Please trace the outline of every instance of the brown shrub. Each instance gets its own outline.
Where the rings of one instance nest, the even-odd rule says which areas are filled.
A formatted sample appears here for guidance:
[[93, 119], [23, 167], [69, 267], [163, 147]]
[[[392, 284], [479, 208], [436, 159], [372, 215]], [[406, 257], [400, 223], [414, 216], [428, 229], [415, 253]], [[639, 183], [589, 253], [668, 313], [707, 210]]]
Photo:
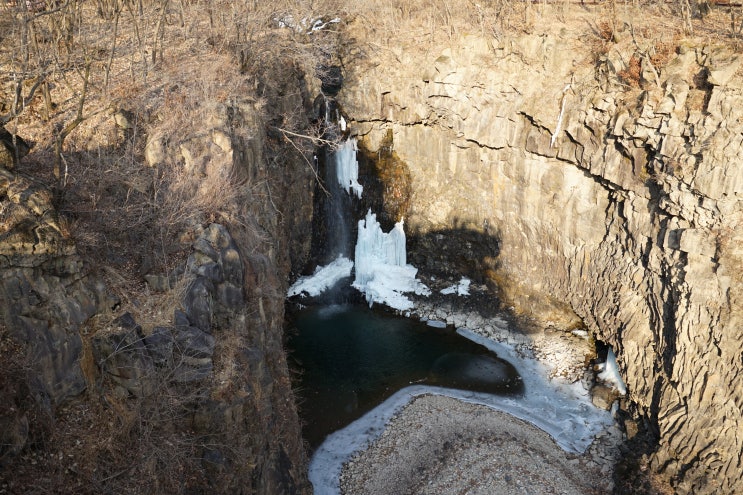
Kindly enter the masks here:
[[641, 59], [635, 54], [633, 54], [628, 63], [628, 67], [616, 73], [622, 82], [633, 88], [639, 88], [642, 76], [641, 65]]

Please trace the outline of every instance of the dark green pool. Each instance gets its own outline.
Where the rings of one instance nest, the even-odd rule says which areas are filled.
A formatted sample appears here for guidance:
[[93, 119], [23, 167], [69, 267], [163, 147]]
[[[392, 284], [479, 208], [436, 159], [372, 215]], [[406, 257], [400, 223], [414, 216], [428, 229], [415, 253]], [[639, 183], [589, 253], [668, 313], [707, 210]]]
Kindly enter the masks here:
[[288, 348], [292, 366], [296, 372], [295, 388], [299, 397], [300, 412], [304, 425], [304, 436], [314, 450], [328, 434], [345, 426], [379, 404], [395, 392], [411, 384], [418, 383], [504, 395], [520, 394], [524, 390], [521, 378], [513, 367], [490, 351], [448, 329], [435, 328], [414, 320], [397, 316], [360, 305], [338, 305], [303, 309], [289, 314]]

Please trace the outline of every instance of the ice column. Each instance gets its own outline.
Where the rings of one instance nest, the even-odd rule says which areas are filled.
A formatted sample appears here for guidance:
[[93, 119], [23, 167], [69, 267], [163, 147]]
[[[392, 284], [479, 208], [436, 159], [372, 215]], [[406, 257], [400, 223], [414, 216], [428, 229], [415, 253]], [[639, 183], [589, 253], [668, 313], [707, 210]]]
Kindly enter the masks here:
[[362, 195], [363, 187], [358, 181], [358, 163], [356, 159], [357, 147], [357, 143], [355, 139], [348, 139], [339, 146], [335, 153], [337, 178], [340, 186], [350, 194], [352, 190], [359, 199]]
[[406, 240], [402, 222], [398, 222], [389, 233], [384, 233], [376, 219], [376, 215], [369, 211], [364, 220], [359, 221], [358, 236], [355, 252], [355, 281], [353, 285], [365, 294], [368, 303], [379, 302], [400, 310], [406, 310], [412, 308], [412, 302], [402, 293], [409, 292], [428, 295], [430, 291], [426, 286], [416, 279], [417, 269], [406, 263]]

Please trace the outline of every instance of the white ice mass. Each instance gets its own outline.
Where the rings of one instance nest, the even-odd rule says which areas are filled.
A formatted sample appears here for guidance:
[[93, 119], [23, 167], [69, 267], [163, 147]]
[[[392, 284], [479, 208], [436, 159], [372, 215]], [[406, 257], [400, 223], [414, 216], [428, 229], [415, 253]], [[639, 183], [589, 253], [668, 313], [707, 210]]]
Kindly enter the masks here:
[[[352, 190], [358, 198], [362, 197], [363, 187], [358, 181], [358, 163], [356, 158], [357, 150], [357, 143], [355, 139], [348, 139], [340, 145], [335, 152], [337, 180], [340, 186], [350, 194]], [[341, 122], [345, 125], [345, 119]]]
[[622, 379], [617, 366], [616, 357], [612, 349], [609, 348], [606, 361], [603, 366], [603, 370], [598, 374], [598, 378], [611, 385], [622, 395], [626, 395], [626, 386]]
[[300, 277], [289, 289], [287, 293], [287, 297], [291, 297], [297, 295], [302, 295], [317, 296], [327, 289], [333, 287], [339, 280], [350, 276], [354, 263], [350, 260], [341, 256], [330, 264], [323, 267], [317, 267], [314, 274], [310, 276]]
[[355, 250], [355, 279], [353, 286], [365, 294], [370, 306], [375, 302], [385, 304], [393, 308], [403, 311], [413, 308], [413, 303], [403, 294], [410, 292], [422, 295], [430, 295], [430, 290], [423, 283], [416, 279], [417, 269], [406, 263], [406, 239], [402, 221], [397, 223], [389, 233], [384, 233], [376, 219], [376, 215], [369, 211], [364, 219], [359, 221], [357, 242]]
[[460, 296], [469, 296], [469, 288], [471, 280], [465, 277], [462, 277], [459, 283], [446, 288], [441, 290], [440, 292], [445, 295], [452, 294], [457, 294]]

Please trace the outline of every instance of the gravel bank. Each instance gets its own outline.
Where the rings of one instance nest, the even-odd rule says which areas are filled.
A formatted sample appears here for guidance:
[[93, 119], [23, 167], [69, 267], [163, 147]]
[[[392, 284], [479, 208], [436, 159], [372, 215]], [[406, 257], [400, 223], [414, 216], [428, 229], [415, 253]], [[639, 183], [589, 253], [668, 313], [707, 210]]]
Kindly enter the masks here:
[[510, 415], [486, 407], [439, 395], [425, 395], [415, 399], [395, 415], [381, 436], [365, 450], [356, 454], [343, 468], [340, 483], [342, 493], [350, 495], [440, 494], [602, 494], [611, 492], [611, 469], [616, 458], [621, 435], [616, 428], [610, 428], [582, 455], [570, 454], [561, 449], [546, 432]]

